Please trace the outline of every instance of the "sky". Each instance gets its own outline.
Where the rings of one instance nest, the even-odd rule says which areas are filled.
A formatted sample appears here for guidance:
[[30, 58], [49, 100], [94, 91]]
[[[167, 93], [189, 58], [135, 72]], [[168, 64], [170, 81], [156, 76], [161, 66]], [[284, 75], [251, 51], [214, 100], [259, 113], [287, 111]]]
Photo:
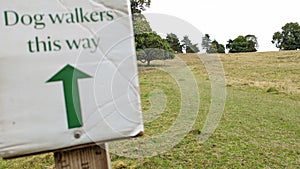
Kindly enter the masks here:
[[[296, 0], [224, 0], [152, 0], [151, 5], [144, 13], [146, 16], [153, 30], [160, 34], [175, 33], [181, 40], [184, 35], [189, 36], [193, 43], [198, 43], [201, 47], [201, 41], [198, 36], [209, 34], [212, 40], [216, 39], [220, 43], [225, 45], [229, 39], [234, 39], [240, 35], [254, 34], [258, 39], [259, 47], [258, 51], [278, 51], [274, 44], [271, 43], [273, 34], [281, 29], [287, 22], [296, 22], [300, 23], [300, 1]], [[198, 33], [195, 33], [195, 29], [197, 29]], [[172, 20], [178, 20], [173, 22]], [[170, 29], [166, 31], [168, 27]]]

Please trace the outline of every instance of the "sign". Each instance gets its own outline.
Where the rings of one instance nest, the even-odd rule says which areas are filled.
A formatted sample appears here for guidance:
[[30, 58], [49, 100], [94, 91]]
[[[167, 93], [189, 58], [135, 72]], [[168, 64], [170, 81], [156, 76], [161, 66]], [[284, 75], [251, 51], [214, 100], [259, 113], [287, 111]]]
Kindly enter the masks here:
[[140, 103], [136, 61], [133, 36], [133, 31], [129, 9], [129, 1], [119, 0], [112, 1], [106, 0], [85, 1], [77, 0], [45, 1], [33, 0], [21, 1], [17, 0], [2, 0], [0, 8], [0, 143], [0, 156], [6, 158], [16, 157], [97, 142], [104, 142], [119, 139], [133, 137], [143, 131], [142, 117]]

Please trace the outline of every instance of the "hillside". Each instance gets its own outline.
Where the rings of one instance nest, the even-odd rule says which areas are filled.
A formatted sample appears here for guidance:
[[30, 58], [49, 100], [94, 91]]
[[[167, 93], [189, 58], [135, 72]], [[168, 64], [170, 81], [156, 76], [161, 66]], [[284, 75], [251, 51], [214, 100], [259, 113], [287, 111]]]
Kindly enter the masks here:
[[[209, 113], [211, 101], [211, 85], [208, 72], [201, 60], [212, 55], [180, 54], [175, 60], [157, 61], [151, 62], [152, 66], [139, 65], [139, 76], [141, 92], [142, 106], [145, 124], [145, 135], [139, 139], [151, 138], [160, 134], [167, 133], [169, 128], [173, 127], [180, 114], [182, 107], [182, 91], [179, 83], [189, 82], [185, 77], [176, 78], [179, 69], [176, 70], [177, 63], [181, 60], [192, 74], [198, 88], [200, 98], [198, 114], [192, 127], [182, 140], [178, 144], [161, 153], [159, 148], [153, 149], [153, 145], [147, 145], [153, 157], [148, 158], [143, 155], [142, 144], [132, 149], [124, 143], [110, 143], [110, 148], [121, 151], [122, 156], [111, 153], [113, 168], [246, 168], [298, 168], [300, 164], [300, 58], [300, 51], [282, 51], [278, 52], [250, 53], [228, 54], [218, 55], [223, 64], [226, 77], [226, 93], [225, 108], [220, 122], [217, 129], [205, 143], [199, 143], [199, 137], [206, 118]], [[0, 169], [21, 169], [25, 168], [46, 169], [54, 168], [52, 154], [38, 156], [24, 158], [8, 161], [0, 161]], [[133, 153], [141, 153], [140, 158], [128, 158]], [[172, 141], [177, 138], [167, 138], [164, 142]], [[188, 101], [192, 103], [196, 98], [191, 97]], [[163, 142], [157, 142], [156, 144], [163, 146]], [[208, 63], [214, 65], [214, 60]], [[173, 70], [173, 73], [167, 70]]]
[[[206, 57], [210, 55], [218, 56], [221, 60], [224, 67], [224, 71], [226, 75], [227, 85], [230, 86], [248, 86], [255, 87], [268, 90], [269, 88], [273, 88], [281, 92], [284, 92], [290, 94], [300, 94], [300, 51], [282, 51], [278, 52], [268, 52], [246, 53], [224, 54], [207, 54], [209, 55], [201, 54], [198, 56], [202, 57]], [[182, 57], [188, 64], [193, 64], [197, 58], [194, 54], [183, 54], [178, 56]], [[205, 72], [204, 67], [200, 67], [203, 73]]]
[[299, 74], [300, 70], [300, 51], [282, 51], [280, 52], [251, 53], [237, 54], [221, 55], [227, 77], [228, 83], [230, 85], [247, 85], [264, 89], [274, 88], [281, 92], [292, 94], [300, 94], [300, 78]]

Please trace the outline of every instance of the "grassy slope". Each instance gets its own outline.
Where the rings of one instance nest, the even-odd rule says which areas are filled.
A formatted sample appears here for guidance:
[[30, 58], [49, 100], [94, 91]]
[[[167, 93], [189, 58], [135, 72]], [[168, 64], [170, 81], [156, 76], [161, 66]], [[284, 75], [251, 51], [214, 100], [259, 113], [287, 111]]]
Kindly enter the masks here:
[[[223, 62], [227, 80], [227, 96], [225, 112], [217, 130], [208, 141], [203, 144], [199, 144], [199, 134], [204, 123], [205, 117], [208, 112], [210, 103], [210, 83], [204, 67], [199, 58], [194, 55], [179, 55], [189, 66], [193, 72], [197, 81], [201, 96], [199, 116], [191, 132], [176, 146], [169, 151], [151, 158], [137, 159], [130, 159], [121, 157], [111, 154], [114, 168], [232, 168], [296, 168], [300, 166], [300, 58], [300, 52], [294, 51], [292, 52], [277, 52], [242, 54], [219, 55]], [[180, 109], [179, 91], [175, 81], [166, 73], [161, 71], [155, 67], [140, 67], [140, 74], [141, 94], [144, 113], [150, 108], [149, 96], [153, 90], [158, 89], [163, 90], [167, 98], [167, 106], [160, 118], [150, 123], [145, 123], [145, 129], [146, 137], [165, 131], [171, 125]], [[37, 168], [53, 168], [53, 161], [51, 154], [33, 157], [23, 158], [11, 161], [0, 161], [0, 168], [6, 169]], [[168, 66], [172, 61], [163, 62], [153, 62], [157, 67]]]

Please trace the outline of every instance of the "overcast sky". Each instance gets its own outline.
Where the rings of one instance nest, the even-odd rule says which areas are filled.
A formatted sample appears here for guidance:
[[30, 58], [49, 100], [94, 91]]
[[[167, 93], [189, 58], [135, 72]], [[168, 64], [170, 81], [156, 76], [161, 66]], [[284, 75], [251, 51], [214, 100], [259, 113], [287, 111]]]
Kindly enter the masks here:
[[[190, 31], [184, 31], [186, 25], [192, 25], [199, 30], [202, 34], [209, 34], [212, 40], [215, 39], [220, 43], [225, 45], [229, 39], [233, 39], [240, 35], [254, 34], [258, 38], [259, 46], [259, 51], [277, 51], [278, 49], [271, 42], [274, 32], [280, 31], [282, 26], [289, 22], [300, 22], [300, 1], [292, 0], [223, 0], [152, 0], [150, 8], [145, 12], [145, 15], [160, 14], [164, 14], [170, 16], [170, 18], [176, 17], [180, 20], [177, 25], [183, 33], [179, 33], [179, 38], [182, 39], [183, 34], [189, 35], [195, 41], [197, 34], [189, 34]], [[169, 32], [162, 32], [159, 27], [163, 25], [165, 27], [170, 27], [170, 30], [174, 29], [174, 25], [169, 24], [167, 17], [159, 22], [155, 22], [162, 17], [157, 16], [153, 18], [149, 17], [149, 22], [153, 29], [159, 33], [171, 33]], [[184, 26], [183, 20], [187, 22]]]

